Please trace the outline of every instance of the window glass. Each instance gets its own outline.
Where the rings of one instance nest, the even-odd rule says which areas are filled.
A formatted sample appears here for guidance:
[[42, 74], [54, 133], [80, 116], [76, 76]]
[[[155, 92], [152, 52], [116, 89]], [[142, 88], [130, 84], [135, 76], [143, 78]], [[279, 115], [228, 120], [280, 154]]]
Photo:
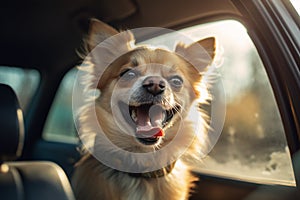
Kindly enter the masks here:
[[50, 111], [44, 128], [43, 134], [43, 138], [47, 140], [55, 141], [70, 142], [78, 142], [76, 129], [74, 123], [72, 112], [72, 92], [74, 81], [76, 77], [77, 70], [78, 69], [74, 68], [66, 74], [62, 81], [58, 90]]
[[219, 69], [220, 77], [222, 81], [226, 96], [226, 114], [225, 123], [219, 140], [212, 150], [197, 170], [208, 173], [251, 181], [273, 184], [291, 185], [295, 186], [295, 180], [288, 146], [286, 140], [282, 123], [276, 102], [266, 72], [254, 45], [248, 35], [245, 28], [239, 23], [235, 21], [225, 21], [221, 22], [198, 26], [182, 30], [182, 32], [194, 38], [199, 39], [208, 35], [213, 35], [217, 37], [222, 51], [222, 65]]
[[26, 109], [38, 86], [40, 79], [40, 75], [37, 70], [29, 69], [25, 69], [13, 67], [10, 67], [0, 66], [0, 83], [3, 83], [8, 85], [11, 86], [18, 96], [21, 108], [26, 111]]

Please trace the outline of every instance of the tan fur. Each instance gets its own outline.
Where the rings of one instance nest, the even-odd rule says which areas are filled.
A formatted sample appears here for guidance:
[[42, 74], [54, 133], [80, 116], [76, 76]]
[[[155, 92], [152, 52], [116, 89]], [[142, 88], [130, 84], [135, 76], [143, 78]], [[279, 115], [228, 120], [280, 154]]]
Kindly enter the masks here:
[[[174, 52], [161, 49], [150, 49], [146, 47], [133, 47], [129, 45], [133, 38], [129, 31], [120, 39], [114, 39], [107, 41], [97, 53], [97, 45], [110, 35], [119, 33], [105, 24], [93, 20], [90, 36], [87, 41], [88, 49], [93, 50], [90, 54], [90, 58], [86, 60], [87, 64], [85, 82], [87, 89], [98, 88], [101, 92], [100, 97], [96, 99], [96, 116], [104, 134], [111, 142], [119, 148], [127, 151], [140, 153], [153, 152], [163, 148], [172, 142], [174, 143], [172, 151], [173, 155], [163, 155], [162, 159], [169, 156], [174, 156], [177, 160], [173, 169], [170, 173], [162, 177], [154, 178], [133, 177], [127, 173], [113, 169], [103, 164], [87, 152], [77, 165], [72, 181], [75, 194], [78, 200], [119, 199], [144, 199], [148, 200], [167, 199], [188, 199], [194, 181], [198, 179], [191, 174], [189, 163], [198, 159], [201, 153], [201, 149], [205, 148], [206, 126], [205, 120], [198, 108], [198, 101], [205, 89], [200, 87], [202, 74], [213, 60], [215, 49], [215, 43], [213, 37], [198, 42], [207, 52], [193, 52], [198, 49], [193, 44], [189, 46], [178, 44]], [[123, 81], [118, 76], [124, 69], [137, 67], [138, 62], [140, 76], [145, 77], [150, 74], [166, 78], [176, 74], [184, 78], [184, 84], [182, 89], [169, 89], [166, 96], [167, 101], [162, 103], [163, 107], [168, 108], [178, 104], [182, 107], [181, 113], [175, 116], [165, 129], [165, 135], [158, 145], [144, 145], [136, 141], [133, 135], [128, 134], [128, 130], [119, 127], [113, 119], [114, 114], [111, 105], [113, 98], [117, 100], [128, 99], [134, 94], [137, 82]], [[87, 105], [83, 107], [80, 119], [80, 131], [84, 133], [82, 139], [89, 142], [84, 144], [89, 148], [91, 146], [98, 147], [110, 152], [109, 146], [106, 150], [106, 145], [101, 138], [95, 144], [93, 138], [102, 136], [92, 126], [92, 119], [93, 108], [88, 100]], [[181, 154], [183, 145], [192, 141], [182, 156], [178, 159], [178, 154]], [[122, 54], [117, 60], [112, 60], [115, 52]], [[105, 71], [101, 68], [106, 62], [110, 65]], [[102, 69], [103, 75], [99, 81], [97, 75]], [[133, 158], [129, 155], [127, 159], [133, 162]], [[114, 51], [116, 43], [119, 47]], [[183, 57], [189, 57], [188, 62]], [[117, 150], [114, 154], [119, 155]], [[107, 50], [108, 52], [103, 51], [103, 48]]]

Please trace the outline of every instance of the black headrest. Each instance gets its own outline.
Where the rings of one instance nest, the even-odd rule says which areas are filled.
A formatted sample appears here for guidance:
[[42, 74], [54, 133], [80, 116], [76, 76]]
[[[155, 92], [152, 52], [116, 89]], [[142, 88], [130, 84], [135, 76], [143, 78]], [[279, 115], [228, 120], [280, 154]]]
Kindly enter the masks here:
[[9, 161], [13, 160], [17, 158], [21, 155], [24, 141], [24, 127], [23, 116], [16, 94], [10, 86], [0, 83], [0, 161]]

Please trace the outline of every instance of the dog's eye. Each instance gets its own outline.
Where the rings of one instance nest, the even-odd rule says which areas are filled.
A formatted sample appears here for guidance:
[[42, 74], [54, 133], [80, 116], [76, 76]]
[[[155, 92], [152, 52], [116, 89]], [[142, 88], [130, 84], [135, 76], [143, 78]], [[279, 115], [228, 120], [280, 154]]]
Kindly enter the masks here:
[[172, 77], [171, 77], [169, 81], [171, 85], [177, 88], [181, 87], [183, 83], [183, 79], [179, 76], [174, 76]]
[[125, 80], [130, 80], [136, 78], [138, 76], [138, 72], [134, 70], [130, 69], [127, 69], [125, 70], [120, 73], [120, 77]]

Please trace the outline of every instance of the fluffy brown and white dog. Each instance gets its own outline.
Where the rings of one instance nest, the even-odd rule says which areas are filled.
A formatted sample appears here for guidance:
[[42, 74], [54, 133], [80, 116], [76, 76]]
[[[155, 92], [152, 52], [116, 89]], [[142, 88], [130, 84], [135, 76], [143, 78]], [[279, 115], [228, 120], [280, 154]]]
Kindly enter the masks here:
[[188, 45], [181, 43], [177, 44], [174, 51], [152, 47], [135, 45], [133, 34], [129, 31], [119, 32], [104, 23], [94, 19], [91, 23], [90, 33], [86, 41], [88, 55], [81, 68], [85, 73], [83, 84], [86, 91], [96, 89], [100, 91], [100, 95], [96, 98], [87, 98], [79, 116], [79, 133], [87, 150], [81, 160], [77, 163], [72, 182], [77, 200], [120, 199], [156, 199], [188, 199], [194, 181], [198, 179], [191, 174], [191, 161], [199, 159], [199, 155], [205, 147], [205, 140], [207, 127], [203, 114], [199, 108], [199, 99], [207, 93], [201, 83], [203, 75], [212, 62], [215, 55], [215, 38], [210, 37]]

